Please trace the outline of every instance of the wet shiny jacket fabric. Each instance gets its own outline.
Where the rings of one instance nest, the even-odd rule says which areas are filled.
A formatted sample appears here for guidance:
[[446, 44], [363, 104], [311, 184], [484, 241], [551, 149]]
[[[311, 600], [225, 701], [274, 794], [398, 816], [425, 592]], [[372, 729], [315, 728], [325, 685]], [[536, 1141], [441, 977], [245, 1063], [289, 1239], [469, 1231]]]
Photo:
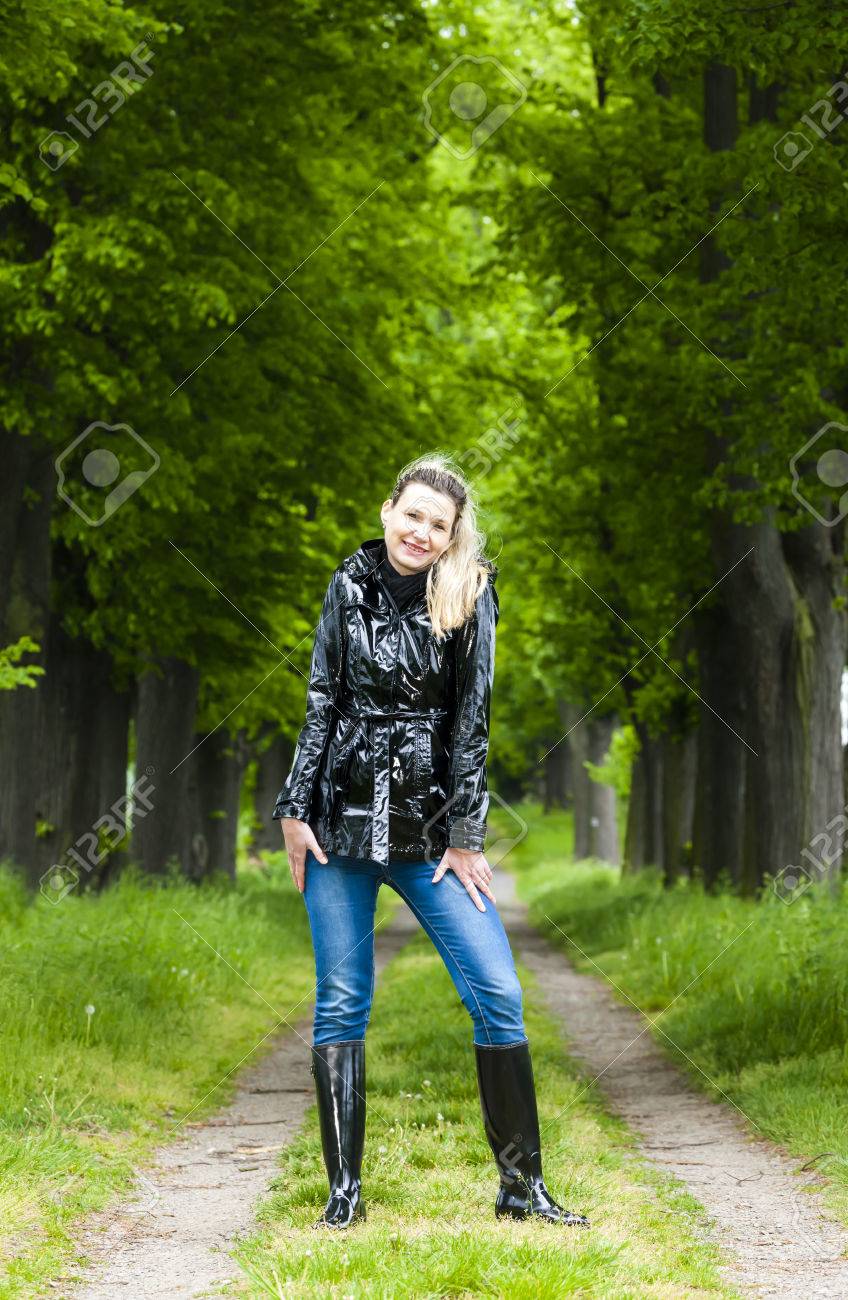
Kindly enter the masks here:
[[307, 821], [324, 851], [379, 862], [432, 860], [436, 866], [447, 846], [483, 850], [489, 801], [486, 772], [498, 605], [495, 565], [469, 619], [437, 642], [429, 618], [424, 590], [400, 611], [379, 572], [383, 538], [367, 540], [334, 571], [327, 589], [314, 642], [307, 695], [306, 719], [298, 738], [291, 769], [274, 806], [273, 818], [292, 817]]

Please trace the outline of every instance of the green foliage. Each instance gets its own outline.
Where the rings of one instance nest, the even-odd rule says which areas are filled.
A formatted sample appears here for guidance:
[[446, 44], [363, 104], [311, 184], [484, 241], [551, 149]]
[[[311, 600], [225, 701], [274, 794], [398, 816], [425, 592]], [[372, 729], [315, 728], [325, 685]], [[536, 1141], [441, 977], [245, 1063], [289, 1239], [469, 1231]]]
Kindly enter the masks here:
[[37, 685], [37, 678], [44, 675], [45, 669], [37, 664], [19, 664], [19, 660], [27, 653], [37, 653], [40, 649], [40, 644], [28, 636], [22, 636], [17, 642], [0, 650], [0, 690], [14, 690], [21, 686], [26, 686], [34, 689]]
[[[89, 0], [73, 13], [61, 4], [47, 15], [35, 0], [12, 15], [11, 48], [29, 49], [27, 57], [0, 63], [0, 106], [8, 155], [0, 173], [5, 216], [0, 233], [0, 331], [15, 366], [0, 385], [0, 418], [7, 429], [49, 443], [50, 454], [64, 454], [74, 503], [96, 520], [104, 496], [83, 478], [85, 444], [72, 444], [92, 422], [131, 429], [119, 443], [122, 469], [148, 473], [143, 483], [102, 525], [94, 526], [62, 500], [55, 506], [56, 594], [68, 631], [110, 649], [125, 680], [157, 655], [175, 654], [201, 667], [200, 728], [241, 704], [231, 723], [253, 733], [270, 717], [292, 726], [302, 712], [303, 674], [322, 587], [340, 555], [362, 541], [362, 515], [373, 519], [396, 466], [417, 449], [422, 418], [433, 442], [440, 423], [427, 403], [425, 376], [432, 359], [431, 314], [456, 272], [452, 241], [411, 150], [424, 142], [407, 92], [426, 72], [429, 42], [425, 15], [412, 3], [388, 16], [373, 4], [242, 6], [188, 4], [177, 22], [155, 3], [137, 11]], [[84, 139], [67, 115], [87, 120], [81, 103], [140, 42], [147, 43], [151, 74], [92, 136]], [[54, 170], [38, 154], [52, 130], [74, 135], [75, 147]], [[375, 490], [373, 464], [387, 466]]]
[[[841, 57], [839, 17], [811, 5], [723, 11], [701, 4], [497, 3], [483, 7], [315, 3], [271, 4], [162, 6], [30, 1], [8, 9], [0, 88], [5, 147], [0, 164], [0, 333], [10, 365], [0, 376], [0, 421], [61, 455], [90, 423], [127, 424], [159, 457], [155, 471], [101, 527], [58, 500], [54, 511], [55, 597], [68, 630], [109, 648], [126, 680], [155, 655], [176, 654], [201, 667], [201, 728], [227, 714], [253, 738], [270, 718], [293, 733], [302, 718], [305, 665], [322, 590], [337, 560], [379, 529], [377, 510], [400, 463], [432, 446], [459, 452], [483, 500], [482, 524], [501, 566], [502, 611], [492, 742], [507, 773], [526, 771], [545, 748], [558, 700], [608, 708], [655, 731], [691, 709], [697, 670], [683, 617], [716, 582], [708, 540], [710, 512], [723, 504], [748, 523], [768, 515], [788, 531], [809, 521], [793, 494], [787, 459], [825, 419], [844, 420], [845, 349], [835, 285], [843, 281], [841, 125], [792, 171], [775, 163], [774, 145], [830, 87]], [[501, 64], [520, 105], [469, 158], [454, 156], [467, 124], [450, 108], [443, 71], [484, 51]], [[739, 125], [734, 148], [712, 153], [703, 146], [703, 68], [716, 59], [737, 66]], [[141, 43], [150, 72], [88, 139], [69, 120]], [[38, 154], [52, 130], [73, 134], [76, 147], [55, 171]], [[781, 82], [774, 121], [759, 114], [757, 94], [772, 79]], [[499, 72], [492, 62], [465, 67], [497, 97]], [[717, 243], [728, 266], [707, 283], [701, 260]], [[72, 457], [78, 505], [98, 508]]]
[[591, 779], [601, 784], [609, 785], [613, 787], [619, 800], [625, 800], [629, 797], [633, 762], [637, 756], [640, 748], [639, 738], [635, 728], [629, 724], [614, 730], [609, 750], [602, 764], [595, 764], [586, 759], [584, 765]]
[[[787, 533], [812, 523], [793, 491], [790, 457], [829, 419], [847, 425], [844, 340], [834, 286], [846, 278], [846, 251], [836, 232], [844, 197], [844, 120], [822, 141], [799, 118], [818, 100], [841, 101], [844, 54], [835, 10], [823, 17], [813, 4], [716, 11], [711, 5], [589, 2], [576, 13], [566, 5], [518, 6], [514, 28], [504, 8], [476, 12], [455, 52], [492, 37], [491, 47], [527, 87], [527, 99], [468, 164], [456, 164], [458, 196], [487, 215], [495, 244], [484, 243], [486, 285], [505, 318], [519, 310], [521, 326], [507, 330], [496, 377], [517, 393], [523, 422], [515, 448], [484, 478], [510, 546], [502, 577], [502, 642], [500, 699], [496, 692], [493, 743], [521, 749], [527, 766], [546, 748], [539, 740], [563, 697], [585, 712], [599, 705], [656, 733], [692, 723], [699, 671], [691, 640], [696, 616], [721, 598], [709, 538], [713, 512], [721, 506], [742, 523], [768, 522]], [[738, 127], [733, 149], [705, 148], [704, 73], [712, 62], [736, 67]], [[805, 130], [816, 147], [795, 169], [779, 165], [779, 141], [792, 130]], [[763, 116], [763, 92], [776, 81], [773, 117]], [[708, 257], [721, 253], [721, 274], [707, 278]]]

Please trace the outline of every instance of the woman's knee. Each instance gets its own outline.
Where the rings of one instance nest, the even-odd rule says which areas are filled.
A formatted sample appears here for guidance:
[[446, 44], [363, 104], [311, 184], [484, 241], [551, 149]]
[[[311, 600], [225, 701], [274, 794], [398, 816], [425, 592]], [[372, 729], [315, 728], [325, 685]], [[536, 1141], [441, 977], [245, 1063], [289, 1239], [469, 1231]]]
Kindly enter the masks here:
[[337, 866], [332, 857], [329, 864], [311, 863], [307, 871], [305, 899], [310, 922], [315, 960], [316, 992], [313, 1032], [313, 1042], [330, 1042], [363, 1037], [369, 1016], [374, 984], [374, 911], [377, 885], [367, 874]]
[[495, 991], [494, 997], [505, 1018], [517, 1023], [523, 1023], [523, 1010], [524, 1004], [523, 991], [517, 973], [513, 970], [509, 974], [502, 977]]
[[483, 1044], [489, 1043], [506, 1044], [518, 1042], [526, 1038], [523, 992], [517, 973], [513, 972], [500, 972], [496, 978], [475, 991], [474, 1004], [468, 1008], [471, 1013], [475, 1031], [474, 1036], [476, 1042]]
[[313, 1043], [332, 1042], [364, 1038], [371, 1010], [371, 982], [367, 978], [355, 980], [335, 979], [329, 976], [317, 985], [313, 1029]]

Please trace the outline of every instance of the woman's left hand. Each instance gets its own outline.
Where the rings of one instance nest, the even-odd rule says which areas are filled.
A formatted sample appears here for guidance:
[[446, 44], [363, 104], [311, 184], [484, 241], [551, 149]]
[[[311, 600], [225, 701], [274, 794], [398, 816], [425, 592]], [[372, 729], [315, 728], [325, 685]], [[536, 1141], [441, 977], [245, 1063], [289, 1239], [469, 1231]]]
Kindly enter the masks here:
[[494, 903], [496, 899], [489, 886], [493, 878], [493, 873], [482, 852], [450, 847], [444, 853], [431, 883], [438, 883], [447, 870], [453, 870], [465, 887], [478, 909], [485, 912], [485, 907], [477, 890], [484, 894]]

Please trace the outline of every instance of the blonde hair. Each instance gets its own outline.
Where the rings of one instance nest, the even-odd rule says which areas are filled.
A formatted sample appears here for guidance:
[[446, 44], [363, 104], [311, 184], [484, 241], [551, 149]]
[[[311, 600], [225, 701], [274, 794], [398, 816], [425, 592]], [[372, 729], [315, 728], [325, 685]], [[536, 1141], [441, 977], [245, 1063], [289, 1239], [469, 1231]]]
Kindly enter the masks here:
[[491, 562], [483, 555], [487, 537], [477, 527], [477, 506], [471, 486], [450, 456], [439, 451], [423, 455], [405, 465], [398, 475], [391, 496], [393, 508], [409, 484], [421, 483], [450, 497], [455, 504], [456, 512], [450, 543], [428, 573], [426, 588], [428, 611], [435, 636], [441, 637], [462, 624], [470, 617], [493, 569]]

